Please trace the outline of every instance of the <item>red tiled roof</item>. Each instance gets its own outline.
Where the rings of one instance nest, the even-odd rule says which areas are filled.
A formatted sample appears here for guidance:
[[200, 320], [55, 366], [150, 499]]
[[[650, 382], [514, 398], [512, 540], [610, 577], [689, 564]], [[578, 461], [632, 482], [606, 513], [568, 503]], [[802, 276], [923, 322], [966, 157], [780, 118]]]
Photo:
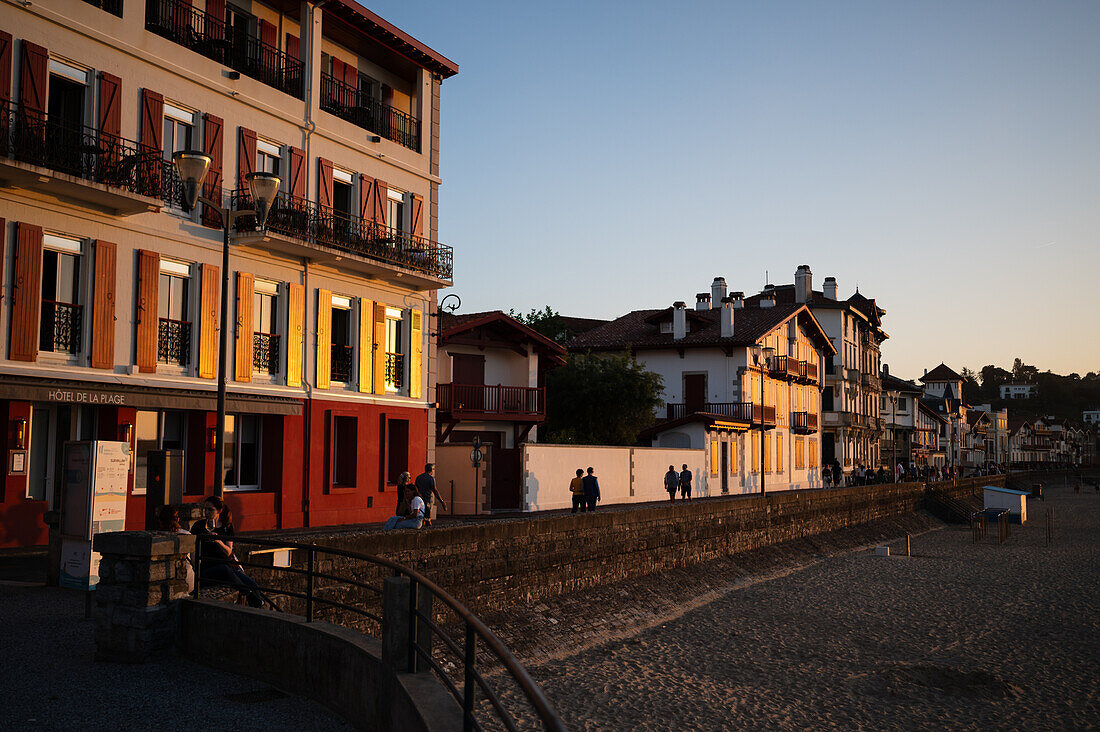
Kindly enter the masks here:
[[941, 364], [920, 378], [920, 381], [927, 383], [930, 382], [939, 382], [964, 380], [963, 377], [941, 362]]
[[477, 327], [494, 324], [516, 331], [520, 337], [516, 340], [530, 340], [546, 354], [564, 363], [565, 348], [521, 322], [499, 310], [476, 313], [469, 313], [458, 315], [443, 313], [440, 316], [442, 336], [440, 342], [443, 346], [449, 338]]

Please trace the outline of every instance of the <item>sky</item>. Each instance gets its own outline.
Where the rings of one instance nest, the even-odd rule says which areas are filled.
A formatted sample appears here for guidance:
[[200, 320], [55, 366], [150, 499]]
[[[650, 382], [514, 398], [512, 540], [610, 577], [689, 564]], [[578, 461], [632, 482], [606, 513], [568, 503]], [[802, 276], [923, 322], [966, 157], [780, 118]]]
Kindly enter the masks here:
[[564, 315], [613, 319], [634, 309], [664, 307], [707, 290], [714, 276], [724, 276], [731, 291], [758, 292], [766, 282], [789, 284], [798, 265], [810, 264], [817, 290], [826, 276], [836, 276], [842, 298], [860, 290], [886, 310], [883, 360], [897, 376], [914, 378], [943, 361], [958, 370], [1023, 361], [1060, 373], [1100, 371], [1100, 1], [716, 2], [579, 2], [366, 0], [372, 10], [459, 64], [460, 73], [442, 84], [440, 241], [454, 248], [454, 288], [465, 312], [551, 307]]

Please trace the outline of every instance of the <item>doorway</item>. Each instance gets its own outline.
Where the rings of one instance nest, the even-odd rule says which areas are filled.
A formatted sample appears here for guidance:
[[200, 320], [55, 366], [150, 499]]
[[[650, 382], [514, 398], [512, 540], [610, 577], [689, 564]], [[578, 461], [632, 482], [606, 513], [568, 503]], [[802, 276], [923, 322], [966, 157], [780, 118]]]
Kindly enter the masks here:
[[703, 410], [706, 404], [707, 378], [706, 374], [683, 374], [684, 396], [686, 414], [691, 414]]
[[723, 441], [720, 447], [721, 484], [721, 490], [724, 495], [729, 492], [729, 442]]

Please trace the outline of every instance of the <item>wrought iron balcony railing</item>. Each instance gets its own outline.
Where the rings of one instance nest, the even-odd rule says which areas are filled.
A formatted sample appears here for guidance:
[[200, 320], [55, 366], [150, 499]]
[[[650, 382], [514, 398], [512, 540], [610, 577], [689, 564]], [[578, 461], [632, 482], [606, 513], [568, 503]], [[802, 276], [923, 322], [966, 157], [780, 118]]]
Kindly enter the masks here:
[[148, 30], [239, 72], [299, 99], [303, 98], [304, 63], [251, 35], [243, 34], [227, 24], [225, 20], [193, 7], [190, 0], [146, 0], [146, 26]]
[[[452, 273], [452, 252], [451, 247], [361, 218], [345, 215], [305, 199], [279, 193], [268, 218], [267, 231], [337, 248], [363, 257], [409, 268], [443, 280], [450, 280]], [[246, 190], [238, 189], [232, 192], [232, 206], [234, 210], [245, 210], [253, 206]], [[235, 220], [237, 231], [256, 231], [255, 217], [243, 216]]]
[[8, 100], [1, 100], [0, 108], [0, 155], [93, 182], [151, 197], [162, 197], [166, 178], [175, 177], [171, 166], [164, 163], [162, 150], [154, 150], [127, 139], [99, 132], [94, 128], [49, 118], [41, 113], [26, 110]]
[[274, 374], [278, 372], [280, 336], [261, 332], [253, 332], [253, 370], [260, 373]]
[[119, 17], [122, 17], [122, 0], [83, 0], [84, 2], [94, 6]]
[[376, 99], [365, 92], [326, 73], [321, 73], [320, 103], [321, 109], [410, 149], [420, 151], [421, 126], [420, 120]]
[[332, 381], [345, 382], [351, 382], [354, 356], [354, 347], [340, 344], [331, 344], [330, 375]]
[[190, 365], [192, 322], [184, 321], [165, 318], [159, 318], [158, 347], [158, 362], [183, 366]]
[[790, 428], [792, 432], [801, 433], [812, 433], [817, 431], [818, 427], [818, 414], [807, 412], [792, 412], [790, 415]]
[[77, 354], [81, 352], [82, 332], [82, 306], [77, 304], [47, 300], [43, 300], [41, 314], [40, 347], [42, 351], [61, 353]]
[[689, 405], [682, 403], [668, 403], [666, 407], [666, 419], [670, 420], [682, 418], [694, 413], [702, 413], [719, 415], [740, 421], [759, 424], [763, 420], [764, 424], [776, 425], [776, 414], [775, 407], [766, 405], [761, 409], [761, 405], [748, 402], [734, 402], [732, 403], [705, 403], [697, 405]]
[[404, 386], [404, 359], [403, 354], [395, 353], [385, 353], [385, 382], [388, 387], [399, 390]]
[[481, 418], [541, 418], [545, 416], [545, 389], [541, 387], [526, 387], [495, 385], [491, 386], [446, 383], [437, 385], [437, 395], [440, 411], [454, 416], [475, 415]]

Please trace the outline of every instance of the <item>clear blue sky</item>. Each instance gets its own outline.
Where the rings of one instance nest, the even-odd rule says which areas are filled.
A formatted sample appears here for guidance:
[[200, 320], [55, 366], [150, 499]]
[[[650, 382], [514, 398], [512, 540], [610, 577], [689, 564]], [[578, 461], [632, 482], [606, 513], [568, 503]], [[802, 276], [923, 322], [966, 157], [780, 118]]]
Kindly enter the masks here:
[[552, 307], [566, 315], [612, 318], [634, 309], [689, 302], [721, 274], [732, 290], [759, 291], [767, 269], [774, 284], [791, 282], [797, 265], [810, 264], [816, 288], [831, 274], [845, 297], [858, 288], [886, 308], [884, 360], [897, 375], [914, 377], [943, 360], [954, 367], [1011, 366], [1013, 357], [1066, 374], [1100, 369], [1100, 2], [889, 2], [421, 2], [380, 0], [367, 6], [458, 63], [462, 71], [443, 85], [440, 238], [455, 249], [455, 288], [466, 311]]

